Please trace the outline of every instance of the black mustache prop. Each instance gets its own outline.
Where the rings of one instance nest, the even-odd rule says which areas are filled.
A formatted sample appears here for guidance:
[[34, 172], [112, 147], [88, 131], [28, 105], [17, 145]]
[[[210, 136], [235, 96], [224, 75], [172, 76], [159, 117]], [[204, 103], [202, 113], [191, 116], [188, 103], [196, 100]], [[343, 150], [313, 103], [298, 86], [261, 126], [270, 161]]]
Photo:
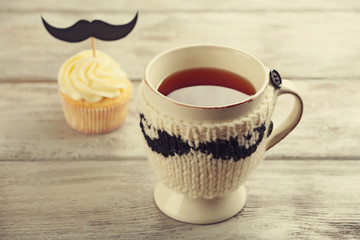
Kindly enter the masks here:
[[[188, 141], [184, 141], [180, 136], [171, 135], [164, 130], [154, 128], [153, 126], [148, 124], [144, 114], [140, 113], [140, 127], [147, 144], [151, 150], [166, 157], [173, 156], [176, 154], [180, 156], [184, 154], [188, 154], [191, 150], [208, 154], [210, 154], [216, 159], [228, 160], [232, 158], [236, 162], [246, 158], [250, 156], [254, 153], [266, 134], [270, 136], [272, 128], [270, 124], [268, 131], [264, 121], [260, 126], [253, 129], [253, 134], [246, 135], [245, 138], [248, 142], [252, 138], [256, 139], [257, 134], [257, 139], [254, 144], [247, 146], [240, 146], [239, 144], [238, 137], [232, 137], [228, 140], [224, 139], [220, 139], [199, 143], [196, 148], [195, 143], [190, 144]], [[147, 131], [155, 131], [158, 136], [159, 137], [153, 138], [148, 135]]]
[[61, 40], [69, 42], [80, 42], [90, 37], [94, 37], [101, 40], [108, 41], [117, 40], [122, 38], [128, 35], [133, 29], [137, 21], [138, 14], [137, 12], [135, 16], [129, 23], [122, 25], [112, 25], [105, 22], [99, 20], [95, 20], [91, 22], [84, 20], [80, 20], [73, 25], [67, 28], [57, 28], [52, 26], [46, 22], [44, 18], [41, 17], [44, 25], [47, 31], [54, 37]]

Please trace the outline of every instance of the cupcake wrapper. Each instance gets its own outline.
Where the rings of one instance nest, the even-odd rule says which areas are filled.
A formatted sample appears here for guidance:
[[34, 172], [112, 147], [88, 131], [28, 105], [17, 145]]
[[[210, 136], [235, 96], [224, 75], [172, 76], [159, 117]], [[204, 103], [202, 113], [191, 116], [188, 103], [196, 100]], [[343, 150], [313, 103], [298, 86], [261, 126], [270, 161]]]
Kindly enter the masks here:
[[69, 102], [62, 96], [62, 104], [65, 118], [69, 126], [78, 131], [83, 133], [90, 134], [98, 134], [110, 132], [118, 128], [124, 121], [126, 117], [128, 110], [129, 105], [129, 101], [123, 102], [112, 106], [101, 108], [94, 108], [79, 106], [73, 104]]

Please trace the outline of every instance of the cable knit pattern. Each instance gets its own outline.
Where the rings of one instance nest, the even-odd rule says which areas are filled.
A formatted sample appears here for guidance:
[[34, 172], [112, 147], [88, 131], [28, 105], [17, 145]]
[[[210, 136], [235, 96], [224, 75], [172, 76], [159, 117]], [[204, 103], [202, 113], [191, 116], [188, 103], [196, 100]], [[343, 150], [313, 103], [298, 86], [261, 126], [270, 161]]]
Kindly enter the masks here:
[[257, 108], [246, 116], [229, 121], [217, 122], [197, 122], [175, 119], [157, 110], [145, 99], [142, 91], [143, 83], [141, 84], [138, 106], [140, 114], [140, 125], [145, 141], [149, 160], [156, 175], [164, 184], [180, 193], [187, 194], [193, 197], [211, 198], [224, 196], [240, 187], [246, 180], [250, 172], [255, 169], [264, 157], [266, 140], [272, 114], [276, 100], [276, 91], [273, 86], [269, 84], [263, 95], [262, 101]]

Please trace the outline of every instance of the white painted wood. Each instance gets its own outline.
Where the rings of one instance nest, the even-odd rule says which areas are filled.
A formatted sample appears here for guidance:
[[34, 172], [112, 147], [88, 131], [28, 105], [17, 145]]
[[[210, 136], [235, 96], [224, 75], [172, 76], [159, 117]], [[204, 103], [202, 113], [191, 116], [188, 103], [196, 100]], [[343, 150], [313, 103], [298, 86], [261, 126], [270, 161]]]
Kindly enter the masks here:
[[[138, 87], [138, 82], [134, 82], [134, 94], [132, 98], [129, 114], [124, 125], [116, 131], [108, 134], [100, 135], [85, 135], [77, 132], [68, 127], [64, 119], [56, 83], [36, 83], [0, 84], [2, 93], [0, 97], [0, 160], [61, 160], [92, 159], [96, 160], [117, 159], [145, 159], [146, 157], [143, 147], [136, 106]], [[358, 126], [360, 117], [360, 111], [357, 110], [360, 99], [358, 92], [360, 88], [360, 81], [356, 80], [337, 81], [329, 80], [294, 80], [295, 84], [303, 94], [305, 107], [303, 118], [295, 130], [277, 145], [268, 151], [267, 158], [272, 159], [286, 158], [297, 159], [321, 158], [328, 159], [360, 159], [360, 130]], [[286, 117], [291, 108], [292, 98], [288, 96], [280, 96], [274, 115], [275, 127]]]
[[[301, 12], [286, 11], [234, 12], [200, 12], [196, 11], [184, 12], [172, 11], [174, 12], [140, 12], [138, 23], [133, 32], [127, 37], [118, 41], [105, 42], [101, 41], [96, 42], [97, 49], [102, 50], [112, 56], [127, 71], [130, 78], [134, 80], [142, 77], [143, 70], [152, 57], [165, 50], [182, 45], [198, 43], [213, 43], [227, 45], [239, 48], [253, 54], [271, 68], [275, 68], [285, 76], [289, 78], [342, 79], [359, 77], [356, 49], [360, 49], [360, 18], [358, 12], [347, 11]], [[40, 14], [29, 13], [3, 12], [0, 16], [2, 27], [0, 31], [0, 64], [2, 72], [0, 81], [56, 81], [57, 72], [63, 62], [69, 57], [79, 51], [91, 48], [90, 40], [79, 43], [69, 43], [58, 40], [49, 35], [41, 23]], [[66, 27], [71, 25], [81, 18], [90, 19], [99, 18], [112, 23], [125, 23], [134, 16], [135, 11], [121, 14], [104, 12], [87, 12], [83, 13], [63, 12], [59, 13], [52, 11], [43, 13], [48, 22], [58, 27]]]
[[30, 2], [26, 0], [13, 0], [11, 1], [1, 0], [0, 11], [12, 11], [21, 12], [25, 11], [40, 12], [52, 11], [61, 12], [90, 12], [94, 11], [111, 12], [123, 12], [136, 10], [143, 11], [163, 12], [168, 11], [257, 11], [342, 11], [357, 11], [360, 7], [360, 3], [356, 0], [345, 0], [341, 1], [335, 0], [319, 0], [315, 1], [309, 0], [292, 1], [276, 0], [269, 1], [233, 0], [220, 1], [216, 0], [171, 1], [163, 0], [124, 0], [120, 1], [114, 0], [107, 0], [100, 3], [95, 0], [58, 1], [56, 0], [35, 0]]
[[[0, 0], [0, 174], [0, 239], [207, 239], [360, 239], [359, 195], [360, 145], [359, 111], [360, 99], [359, 49], [360, 45], [360, 0], [303, 0], [299, 1], [203, 0], [186, 1], [148, 0], [99, 1], [91, 0], [64, 1], [52, 0]], [[229, 221], [207, 226], [184, 224], [170, 219], [157, 210], [152, 197], [156, 180], [144, 153], [136, 108], [137, 90], [145, 66], [155, 54], [172, 47], [193, 43], [216, 43], [240, 48], [253, 54], [271, 68], [277, 69], [284, 78], [290, 78], [303, 94], [305, 106], [304, 116], [298, 127], [280, 143], [267, 152], [267, 158], [246, 183], [248, 198], [244, 210]], [[127, 38], [113, 42], [96, 41], [97, 48], [106, 52], [119, 62], [134, 84], [134, 92], [127, 121], [119, 130], [103, 135], [83, 135], [72, 130], [65, 123], [57, 90], [56, 76], [61, 63], [72, 54], [91, 47], [90, 41], [72, 44], [59, 41], [51, 37], [41, 25], [40, 14], [56, 27], [67, 27], [82, 18], [90, 20], [98, 18], [116, 24], [126, 23], [132, 16], [139, 10], [139, 21], [133, 32]], [[276, 126], [291, 108], [292, 98], [283, 95], [279, 100], [274, 118]]]
[[181, 223], [167, 217], [156, 208], [153, 198], [155, 179], [148, 163], [144, 161], [124, 160], [126, 161], [86, 161], [0, 162], [0, 239], [7, 239], [277, 239], [281, 240], [294, 239], [357, 239], [359, 235], [360, 218], [359, 203], [360, 188], [355, 184], [360, 181], [360, 161], [355, 161], [266, 161], [255, 171], [245, 185], [248, 196], [245, 208], [233, 218], [225, 222], [212, 225], [193, 225]]

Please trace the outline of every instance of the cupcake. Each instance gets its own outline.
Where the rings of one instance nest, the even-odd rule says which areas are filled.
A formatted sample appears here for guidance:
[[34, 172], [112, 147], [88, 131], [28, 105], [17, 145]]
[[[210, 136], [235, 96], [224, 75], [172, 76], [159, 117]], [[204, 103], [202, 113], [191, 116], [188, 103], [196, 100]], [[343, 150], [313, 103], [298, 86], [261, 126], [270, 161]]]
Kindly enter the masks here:
[[96, 57], [93, 57], [92, 50], [86, 50], [78, 53], [71, 57], [62, 64], [58, 74], [58, 79], [59, 91], [62, 98], [62, 105], [66, 121], [70, 127], [80, 132], [88, 134], [98, 134], [110, 132], [120, 127], [127, 115], [130, 99], [132, 92], [132, 85], [127, 77], [125, 72], [121, 70], [119, 64], [106, 54], [96, 49]]

